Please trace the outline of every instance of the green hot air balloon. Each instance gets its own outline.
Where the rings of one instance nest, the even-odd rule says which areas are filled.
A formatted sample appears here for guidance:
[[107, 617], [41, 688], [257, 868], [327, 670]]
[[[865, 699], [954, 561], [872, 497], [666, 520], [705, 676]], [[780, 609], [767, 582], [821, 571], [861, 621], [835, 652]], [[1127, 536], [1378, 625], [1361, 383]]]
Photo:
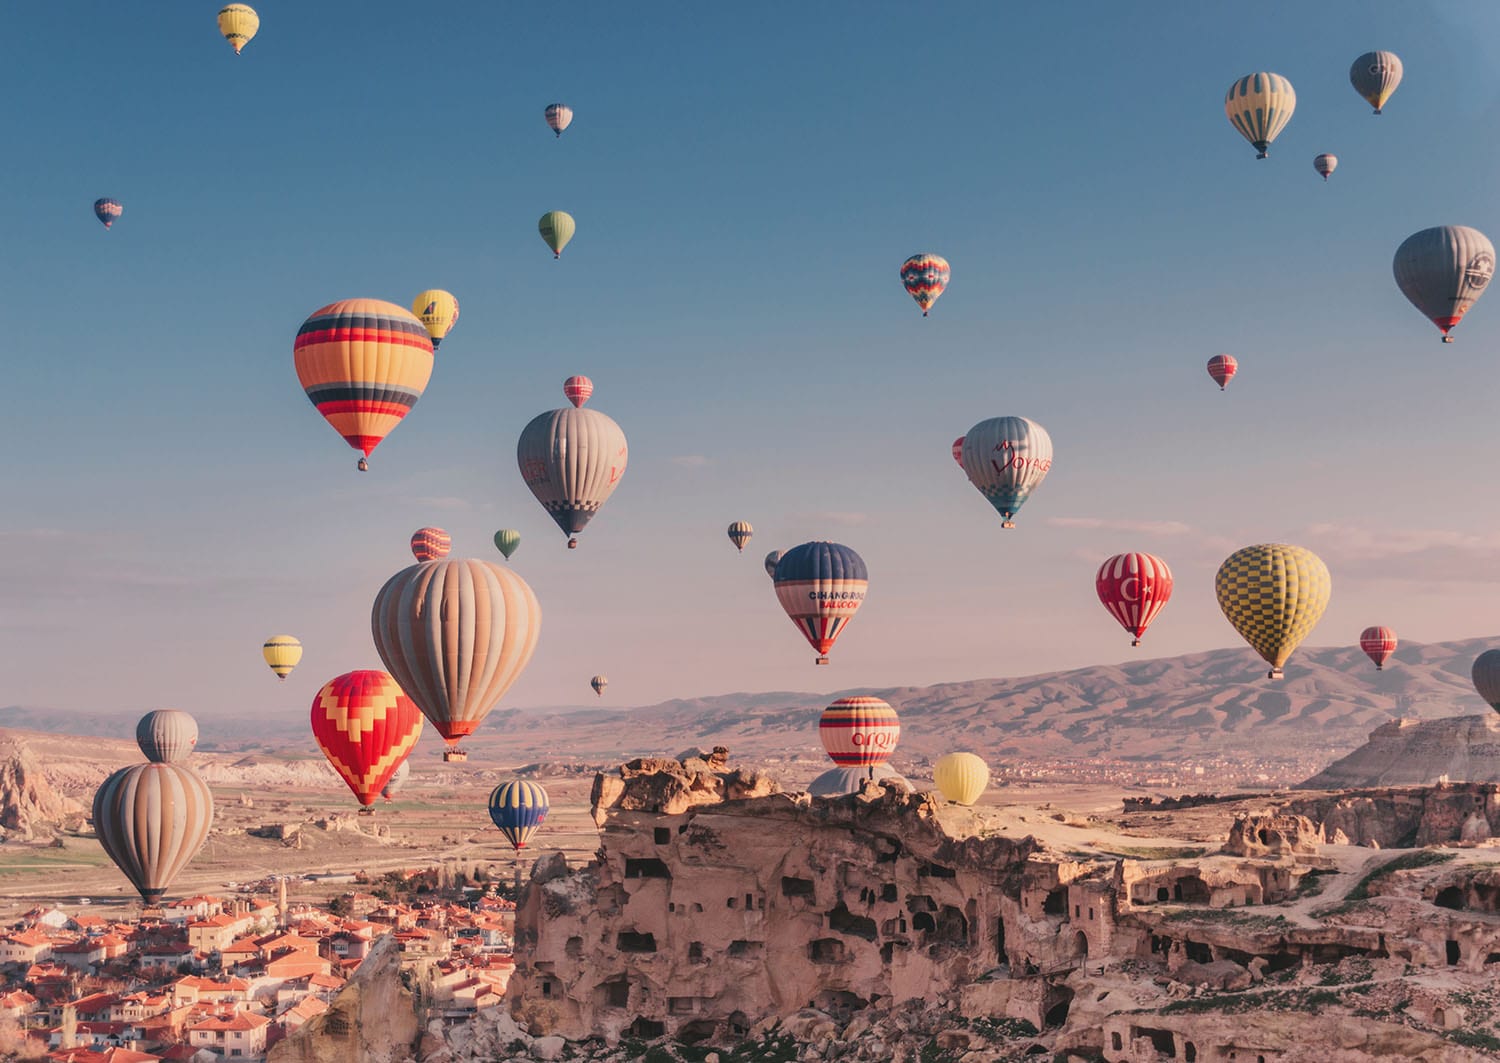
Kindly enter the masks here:
[[518, 531], [511, 529], [501, 529], [495, 533], [494, 541], [497, 548], [508, 561], [519, 545], [521, 537]]
[[559, 258], [562, 251], [574, 235], [576, 227], [573, 217], [565, 212], [559, 211], [549, 211], [540, 218], [538, 228], [543, 239], [554, 252], [554, 257]]

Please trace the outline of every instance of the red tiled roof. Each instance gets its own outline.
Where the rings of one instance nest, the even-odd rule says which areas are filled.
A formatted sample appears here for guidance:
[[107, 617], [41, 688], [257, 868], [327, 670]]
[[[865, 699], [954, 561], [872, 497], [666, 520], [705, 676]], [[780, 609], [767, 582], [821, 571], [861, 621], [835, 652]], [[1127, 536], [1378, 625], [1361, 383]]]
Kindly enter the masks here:
[[212, 1017], [205, 1019], [191, 1027], [191, 1031], [206, 1031], [210, 1032], [227, 1031], [237, 1031], [246, 1032], [256, 1030], [269, 1024], [270, 1020], [262, 1015], [244, 1011], [238, 1011], [231, 1016], [225, 1017]]

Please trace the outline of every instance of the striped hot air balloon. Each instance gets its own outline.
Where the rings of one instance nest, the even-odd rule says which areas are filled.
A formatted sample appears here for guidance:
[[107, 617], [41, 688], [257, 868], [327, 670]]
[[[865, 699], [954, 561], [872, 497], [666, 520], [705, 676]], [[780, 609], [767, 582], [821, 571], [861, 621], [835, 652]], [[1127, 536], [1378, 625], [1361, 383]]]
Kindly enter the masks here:
[[816, 664], [827, 664], [831, 649], [865, 599], [868, 586], [868, 571], [862, 558], [849, 547], [834, 542], [819, 541], [802, 544], [785, 552], [776, 564], [773, 581], [777, 598], [787, 614], [817, 652]]
[[573, 110], [567, 105], [560, 103], [553, 103], [546, 106], [544, 116], [548, 125], [560, 139], [561, 134], [570, 124], [573, 118]]
[[137, 890], [147, 906], [157, 906], [175, 878], [192, 859], [206, 841], [214, 816], [214, 803], [208, 787], [192, 768], [180, 763], [145, 763], [122, 768], [110, 775], [95, 793], [92, 810], [95, 831], [101, 846]]
[[146, 713], [138, 722], [136, 730], [137, 745], [151, 763], [169, 763], [183, 761], [193, 752], [199, 735], [198, 726], [191, 714], [175, 709], [161, 709]]
[[588, 376], [574, 375], [564, 380], [563, 389], [566, 398], [576, 408], [581, 408], [591, 396], [594, 390], [594, 384]]
[[566, 408], [541, 413], [524, 428], [517, 445], [517, 463], [524, 482], [568, 538], [568, 548], [576, 548], [578, 534], [586, 527], [616, 488], [626, 468], [629, 453], [625, 436], [617, 422], [596, 409]]
[[1316, 172], [1321, 175], [1326, 184], [1328, 178], [1336, 169], [1338, 165], [1338, 156], [1328, 153], [1323, 153], [1316, 156], [1313, 163]]
[[736, 546], [739, 552], [743, 552], [744, 547], [751, 539], [753, 535], [753, 529], [750, 523], [743, 521], [735, 521], [728, 526], [727, 534], [732, 543]]
[[1373, 661], [1378, 671], [1383, 670], [1383, 666], [1396, 650], [1398, 643], [1396, 634], [1392, 629], [1382, 626], [1370, 626], [1361, 632], [1359, 643], [1361, 650]]
[[934, 766], [934, 782], [947, 801], [971, 807], [986, 790], [990, 777], [990, 771], [984, 760], [974, 754], [965, 752], [956, 752], [941, 756]]
[[824, 709], [819, 722], [819, 735], [825, 749], [832, 760], [841, 767], [873, 766], [885, 762], [895, 750], [900, 736], [900, 722], [896, 711], [881, 698], [866, 696], [852, 696], [838, 699]]
[[410, 542], [411, 550], [416, 560], [420, 562], [440, 559], [448, 555], [451, 548], [451, 536], [441, 528], [429, 526], [419, 529], [412, 536]]
[[493, 822], [517, 852], [523, 849], [544, 823], [550, 807], [547, 793], [541, 785], [527, 781], [511, 781], [499, 785], [492, 791], [489, 801], [489, 814]]
[[1259, 72], [1241, 77], [1230, 86], [1225, 98], [1225, 109], [1228, 120], [1257, 151], [1257, 158], [1263, 159], [1268, 156], [1269, 146], [1290, 121], [1296, 107], [1296, 95], [1290, 81], [1280, 75], [1268, 72]]
[[778, 550], [773, 550], [768, 552], [764, 559], [764, 565], [767, 575], [774, 579], [777, 566], [782, 556], [782, 551]]
[[358, 465], [363, 472], [370, 454], [418, 401], [430, 378], [433, 366], [433, 346], [425, 325], [404, 308], [378, 299], [353, 299], [332, 303], [314, 312], [300, 327], [294, 346], [296, 373], [311, 403], [350, 446], [364, 454]]
[[1050, 436], [1039, 424], [1025, 417], [1004, 416], [978, 422], [965, 436], [961, 457], [964, 469], [970, 481], [1002, 517], [1002, 528], [1010, 529], [1015, 527], [1013, 518], [1046, 476], [1052, 464], [1053, 452]]
[[353, 792], [360, 804], [368, 809], [414, 747], [422, 732], [422, 715], [389, 674], [376, 670], [358, 670], [335, 677], [322, 687], [312, 701], [310, 719], [313, 735], [328, 761]]
[[1170, 599], [1173, 585], [1172, 573], [1164, 560], [1148, 553], [1122, 553], [1105, 560], [1096, 576], [1096, 592], [1102, 604], [1133, 637], [1132, 645], [1137, 647], [1152, 621]]
[[372, 633], [378, 654], [402, 691], [413, 701], [450, 746], [449, 757], [460, 739], [472, 733], [529, 664], [539, 636], [542, 611], [530, 587], [514, 571], [488, 561], [449, 558], [412, 565], [390, 578], [377, 594], [371, 613]]
[[241, 53], [242, 49], [257, 33], [260, 22], [257, 12], [247, 4], [239, 3], [231, 3], [221, 9], [217, 17], [218, 28], [221, 34], [231, 45], [237, 55]]
[[1441, 330], [1443, 343], [1454, 342], [1450, 334], [1485, 291], [1495, 270], [1495, 250], [1489, 239], [1476, 229], [1464, 226], [1444, 226], [1423, 230], [1407, 238], [1398, 248], [1393, 261], [1393, 272], [1399, 288], [1412, 304]]
[[1211, 358], [1207, 364], [1207, 372], [1220, 387], [1221, 391], [1225, 390], [1227, 384], [1236, 374], [1238, 370], [1237, 359], [1228, 354], [1220, 354]]
[[931, 307], [944, 292], [951, 277], [951, 267], [943, 257], [929, 253], [920, 253], [905, 260], [900, 271], [901, 280], [907, 292], [917, 303], [926, 318]]
[[954, 440], [951, 450], [952, 456], [956, 464], [962, 469], [963, 467], [963, 449], [965, 437], [961, 436]]
[[597, 696], [602, 697], [609, 681], [606, 676], [601, 674], [591, 677], [590, 684]]
[[1286, 544], [1262, 544], [1240, 549], [1223, 562], [1216, 575], [1215, 590], [1221, 610], [1247, 643], [1271, 666], [1268, 678], [1282, 678], [1284, 663], [1321, 618], [1331, 596], [1331, 576], [1321, 558], [1305, 548]]
[[110, 229], [114, 221], [118, 219], [123, 213], [123, 206], [117, 201], [110, 198], [101, 198], [95, 201], [93, 209], [96, 216], [106, 229]]
[[457, 322], [460, 314], [458, 301], [451, 293], [440, 289], [429, 289], [418, 294], [413, 301], [412, 312], [422, 322], [430, 337], [435, 352]]
[[1387, 51], [1376, 51], [1362, 54], [1351, 65], [1349, 77], [1356, 92], [1372, 106], [1374, 115], [1382, 114], [1384, 105], [1399, 86], [1403, 76], [1403, 64], [1395, 53]]
[[554, 252], [555, 259], [560, 258], [561, 253], [576, 232], [576, 223], [572, 216], [566, 212], [553, 210], [546, 213], [539, 220], [538, 229], [544, 241]]
[[263, 646], [263, 659], [280, 680], [284, 680], [295, 668], [300, 661], [303, 651], [301, 643], [297, 638], [287, 635], [276, 635], [267, 639]]

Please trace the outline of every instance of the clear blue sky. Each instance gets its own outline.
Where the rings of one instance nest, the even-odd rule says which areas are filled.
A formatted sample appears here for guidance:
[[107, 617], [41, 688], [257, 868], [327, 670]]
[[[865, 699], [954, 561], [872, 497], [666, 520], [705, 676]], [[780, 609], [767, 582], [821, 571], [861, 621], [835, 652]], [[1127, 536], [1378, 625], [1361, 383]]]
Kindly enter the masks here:
[[[261, 32], [238, 59], [216, 33], [213, 1], [142, 5], [33, 5], [0, 40], [7, 113], [0, 265], [10, 403], [0, 426], [5, 505], [0, 511], [1, 703], [129, 712], [170, 704], [199, 713], [302, 712], [326, 678], [378, 662], [368, 632], [369, 603], [421, 524], [446, 526], [459, 553], [491, 558], [496, 527], [522, 530], [515, 566], [543, 602], [542, 643], [507, 705], [585, 703], [590, 674], [610, 674], [610, 705], [737, 690], [847, 688], [1017, 674], [1238, 643], [1211, 594], [1216, 564], [1241, 544], [1285, 539], [1317, 549], [1333, 570], [1333, 602], [1312, 643], [1348, 643], [1370, 622], [1422, 641], [1500, 632], [1494, 393], [1500, 302], [1481, 302], [1448, 348], [1394, 287], [1389, 260], [1406, 234], [1436, 224], [1469, 224], [1499, 237], [1500, 7], [1491, 1], [1263, 4], [1253, 13], [1206, 4], [486, 4], [260, 2]], [[424, 397], [363, 474], [297, 386], [290, 345], [306, 314], [340, 297], [410, 298], [429, 285], [453, 290], [463, 307]], [[586, 372], [631, 443], [629, 472], [573, 553], [519, 479], [514, 441], [572, 372]], [[813, 537], [848, 542], [871, 567], [871, 595], [824, 669], [776, 605], [760, 557]], [[952, 463], [948, 445], [978, 420], [1005, 413], [1038, 419], [1055, 440], [1055, 467], [1010, 533]], [[1177, 594], [1137, 652], [1093, 597], [1098, 561], [1130, 548], [1161, 553], [1176, 569]], [[1267, 68], [1293, 80], [1299, 108], [1261, 163], [1221, 111], [1231, 79]], [[1376, 119], [1346, 81], [1352, 58], [1375, 47], [1399, 52], [1407, 78]], [[953, 283], [925, 322], [898, 283], [899, 263], [918, 250], [947, 256]], [[304, 639], [304, 665], [279, 687], [258, 658], [262, 638], [282, 631]], [[579, 232], [555, 263], [535, 231], [547, 209], [571, 211]], [[1202, 367], [1218, 351], [1235, 353], [1243, 372], [1221, 395]], [[90, 213], [96, 197], [117, 197], [126, 213], [107, 234]], [[541, 119], [554, 99], [577, 111], [561, 141]], [[723, 535], [735, 518], [757, 529], [744, 557]], [[1310, 164], [1324, 150], [1342, 161], [1326, 187]]]

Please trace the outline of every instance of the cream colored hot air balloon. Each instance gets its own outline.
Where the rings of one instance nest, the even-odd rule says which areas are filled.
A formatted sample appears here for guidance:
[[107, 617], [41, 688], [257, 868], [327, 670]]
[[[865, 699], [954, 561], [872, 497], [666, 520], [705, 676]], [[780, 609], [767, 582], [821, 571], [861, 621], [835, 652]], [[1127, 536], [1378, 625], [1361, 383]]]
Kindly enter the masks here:
[[260, 22], [258, 15], [249, 5], [241, 3], [231, 3], [222, 8], [218, 13], [217, 20], [219, 31], [231, 45], [237, 55], [241, 53], [242, 48], [256, 35]]
[[1323, 153], [1316, 156], [1314, 160], [1315, 171], [1323, 177], [1325, 183], [1330, 175], [1335, 171], [1338, 165], [1338, 157], [1329, 153]]
[[577, 537], [613, 492], [627, 466], [628, 450], [625, 436], [617, 422], [596, 409], [570, 407], [541, 413], [524, 428], [517, 445], [517, 463], [524, 482], [569, 539], [569, 549], [576, 548]]
[[1282, 678], [1284, 663], [1321, 618], [1331, 596], [1331, 577], [1325, 564], [1317, 555], [1302, 547], [1285, 544], [1262, 544], [1240, 549], [1223, 562], [1215, 578], [1215, 590], [1221, 610], [1244, 639], [1271, 667], [1269, 678]]
[[1290, 121], [1296, 107], [1296, 95], [1290, 82], [1280, 75], [1268, 72], [1258, 72], [1241, 77], [1232, 84], [1225, 96], [1226, 116], [1231, 123], [1258, 151], [1257, 158], [1267, 158], [1269, 146]]
[[179, 763], [145, 763], [123, 768], [110, 775], [94, 794], [93, 822], [100, 845], [135, 887], [148, 906], [157, 906], [172, 882], [205, 843], [215, 814], [212, 796], [206, 784], [191, 768]]
[[418, 294], [413, 301], [412, 312], [427, 329], [434, 351], [438, 349], [441, 342], [456, 324], [460, 313], [458, 301], [450, 292], [438, 289], [429, 289]]
[[136, 740], [142, 752], [151, 763], [163, 763], [183, 761], [193, 752], [198, 738], [198, 727], [193, 717], [184, 711], [173, 709], [161, 709], [146, 713], [138, 722], [136, 730]]
[[1395, 53], [1387, 51], [1377, 51], [1362, 54], [1352, 63], [1349, 76], [1351, 83], [1360, 96], [1372, 106], [1374, 115], [1382, 114], [1384, 105], [1399, 86], [1403, 76], [1403, 64]]
[[283, 682], [300, 661], [303, 651], [301, 643], [297, 638], [287, 635], [276, 635], [267, 639], [263, 646], [263, 657], [266, 663]]
[[570, 125], [573, 118], [573, 111], [571, 107], [561, 103], [553, 103], [546, 106], [544, 116], [549, 127], [560, 137], [562, 132]]
[[990, 773], [987, 764], [975, 754], [963, 752], [945, 754], [937, 761], [934, 771], [935, 784], [946, 799], [957, 804], [971, 806], [982, 796], [989, 783]]
[[377, 595], [370, 616], [376, 650], [397, 684], [436, 728], [453, 751], [460, 739], [472, 733], [524, 670], [535, 649], [541, 625], [541, 608], [529, 585], [511, 569], [488, 561], [448, 558], [411, 565], [389, 579]]
[[554, 252], [554, 257], [559, 259], [562, 251], [574, 235], [576, 228], [576, 222], [570, 214], [560, 211], [549, 211], [541, 217], [537, 226], [543, 239]]
[[747, 521], [735, 521], [728, 526], [727, 535], [739, 552], [743, 552], [744, 546], [749, 542], [753, 535], [753, 526]]
[[1047, 475], [1053, 460], [1052, 442], [1049, 435], [1041, 425], [1025, 417], [1006, 416], [988, 419], [973, 426], [965, 436], [961, 454], [962, 465], [971, 482], [1002, 517], [1002, 529], [1014, 528], [1014, 517]]

